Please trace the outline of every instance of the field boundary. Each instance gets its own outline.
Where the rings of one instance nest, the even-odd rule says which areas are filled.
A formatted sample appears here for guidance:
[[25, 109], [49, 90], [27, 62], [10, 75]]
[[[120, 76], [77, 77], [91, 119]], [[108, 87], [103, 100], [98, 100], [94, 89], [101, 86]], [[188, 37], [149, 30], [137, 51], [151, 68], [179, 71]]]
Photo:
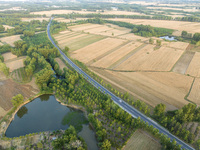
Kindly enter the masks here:
[[196, 79], [195, 76], [193, 80], [193, 81], [189, 90], [189, 91], [184, 98], [185, 100], [190, 102], [191, 103], [195, 104], [195, 105], [197, 104], [193, 102], [188, 99], [188, 95], [189, 96], [191, 92]]
[[115, 69], [117, 67], [129, 58], [137, 52], [146, 46], [148, 44], [143, 43], [143, 44], [136, 48], [126, 55], [114, 63], [110, 66], [109, 65], [108, 69]]

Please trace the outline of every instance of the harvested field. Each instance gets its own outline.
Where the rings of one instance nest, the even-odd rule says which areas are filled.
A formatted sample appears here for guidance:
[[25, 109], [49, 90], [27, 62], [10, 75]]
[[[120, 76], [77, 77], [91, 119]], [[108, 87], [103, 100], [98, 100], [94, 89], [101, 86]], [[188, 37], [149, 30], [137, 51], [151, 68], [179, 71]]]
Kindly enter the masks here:
[[125, 42], [127, 41], [124, 40], [111, 38], [107, 38], [105, 39], [104, 39], [98, 42], [96, 42], [85, 47], [75, 51], [75, 52], [72, 53], [71, 57], [76, 59], [84, 63], [88, 63], [90, 61], [95, 60], [95, 58], [107, 52], [108, 51], [109, 51], [124, 43]]
[[61, 70], [63, 70], [63, 68], [67, 68], [65, 63], [59, 58], [55, 58], [56, 62], [58, 63]]
[[187, 98], [191, 101], [197, 104], [198, 105], [200, 105], [200, 78], [195, 78], [191, 91], [188, 97]]
[[186, 49], [189, 45], [189, 43], [182, 42], [176, 41], [178, 42], [164, 42], [163, 40], [162, 45], [163, 46], [165, 46], [177, 49], [186, 50]]
[[14, 28], [14, 27], [7, 25], [3, 25], [5, 29], [6, 32], [9, 28], [10, 29]]
[[118, 36], [120, 38], [127, 39], [128, 40], [139, 41], [143, 41], [143, 42], [148, 40], [149, 39], [144, 37], [138, 36], [132, 33], [127, 33], [129, 34], [126, 34]]
[[186, 72], [186, 74], [196, 77], [200, 77], [200, 60], [199, 62], [200, 58], [200, 53], [198, 52], [196, 52], [188, 68]]
[[85, 24], [83, 25], [77, 25], [69, 27], [71, 30], [76, 31], [83, 31], [87, 33], [98, 34], [98, 35], [111, 36], [116, 36], [125, 34], [130, 32], [132, 30], [125, 28], [124, 28], [117, 26], [112, 26], [109, 24], [105, 25], [93, 24]]
[[14, 36], [9, 36], [1, 38], [0, 39], [1, 42], [6, 43], [14, 47], [14, 42], [22, 39], [19, 37], [22, 35], [12, 35]]
[[160, 141], [155, 140], [154, 137], [153, 137], [146, 132], [141, 130], [137, 130], [131, 137], [128, 141], [126, 145], [124, 146], [123, 150], [133, 150], [133, 147], [136, 150], [161, 150], [161, 146], [159, 142]]
[[185, 30], [186, 31], [190, 33], [193, 33], [200, 32], [200, 23], [192, 22], [175, 21], [158, 20], [154, 20], [140, 19], [129, 19], [117, 18], [115, 19], [111, 19], [109, 20], [117, 21], [128, 22], [134, 24], [141, 25], [139, 24], [148, 25], [152, 25], [150, 26], [156, 27], [167, 28], [176, 30], [181, 31]]
[[24, 63], [23, 62], [26, 57], [19, 57], [19, 58], [12, 61], [6, 61], [5, 63], [8, 68], [10, 68], [10, 72], [11, 72], [17, 69], [24, 67]]
[[0, 46], [4, 45], [4, 44], [0, 42]]
[[193, 78], [188, 76], [182, 75], [176, 73], [170, 72], [118, 72], [99, 69], [93, 68], [90, 69], [93, 71], [97, 74], [103, 79], [107, 81], [113, 85], [115, 87], [121, 91], [126, 92], [127, 92], [132, 95], [137, 99], [139, 99], [151, 106], [154, 107], [158, 104], [162, 103], [166, 105], [166, 109], [169, 110], [174, 110], [178, 108], [181, 108], [189, 102], [184, 99], [184, 98], [188, 93], [190, 89], [191, 85], [193, 81]]
[[39, 92], [39, 90], [34, 88], [30, 85], [26, 84], [22, 85], [23, 84], [19, 84], [10, 79], [6, 79], [8, 80], [0, 81], [0, 107], [1, 107], [6, 111], [10, 109], [11, 107], [12, 109], [12, 105], [11, 101], [12, 97], [18, 95], [16, 94], [21, 94], [25, 97], [23, 98], [28, 98], [34, 95]]
[[69, 14], [73, 13], [86, 14], [96, 13], [96, 14], [100, 13], [101, 14], [109, 14], [124, 15], [141, 15], [141, 13], [134, 12], [122, 11], [112, 11], [98, 12], [86, 11], [82, 10], [84, 11], [67, 10], [49, 10], [51, 11], [47, 11], [31, 12], [30, 14], [42, 15], [44, 14], [48, 16], [50, 16], [54, 14]]
[[89, 18], [80, 18], [72, 19], [58, 18], [53, 19], [59, 22], [63, 22], [67, 23], [74, 22], [80, 20], [87, 20]]
[[57, 36], [56, 35], [55, 39], [59, 39], [61, 40], [57, 40], [59, 45], [63, 50], [65, 46], [68, 46], [70, 50], [70, 51], [74, 51], [81, 48], [93, 43], [101, 40], [105, 38], [104, 36], [89, 34], [81, 34], [73, 32], [69, 32], [64, 35], [61, 36], [63, 37]]
[[49, 21], [50, 18], [21, 18], [21, 21], [24, 21], [29, 22], [33, 20], [39, 20], [40, 22], [44, 21], [42, 20]]
[[192, 60], [195, 53], [194, 52], [186, 51], [181, 57], [175, 65], [173, 69], [173, 73], [174, 72], [182, 74], [186, 74], [185, 73], [191, 61]]
[[17, 56], [12, 54], [11, 52], [8, 52], [1, 55], [4, 57], [4, 61], [10, 60], [16, 58], [17, 58]]
[[171, 48], [165, 47], [161, 47], [160, 49], [156, 50], [154, 50], [154, 45], [147, 45], [132, 56], [130, 57], [118, 66], [116, 68], [114, 67], [116, 70], [120, 70], [137, 71], [143, 71], [141, 70], [148, 71], [170, 71], [171, 69], [180, 57], [182, 55], [183, 51], [181, 50], [175, 50]]
[[107, 55], [98, 61], [92, 64], [92, 66], [103, 68], [105, 68], [109, 67], [109, 66], [117, 61], [128, 54], [135, 49], [141, 45], [143, 44], [138, 42], [132, 43], [134, 42], [129, 42], [129, 43], [122, 47], [116, 50], [108, 55]]

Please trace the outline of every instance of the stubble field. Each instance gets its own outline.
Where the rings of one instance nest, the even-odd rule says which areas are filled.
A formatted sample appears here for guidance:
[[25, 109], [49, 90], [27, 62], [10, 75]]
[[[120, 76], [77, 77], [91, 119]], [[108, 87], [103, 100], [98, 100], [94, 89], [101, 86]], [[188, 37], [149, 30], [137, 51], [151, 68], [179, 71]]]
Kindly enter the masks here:
[[[89, 68], [122, 92], [128, 92], [136, 98], [140, 99], [153, 107], [160, 103], [166, 104], [168, 110], [174, 110], [182, 107], [190, 102], [186, 98], [188, 94], [195, 95], [190, 91], [193, 83], [194, 77], [198, 77], [198, 73], [189, 73], [195, 76], [187, 76], [187, 72], [192, 72], [189, 68], [198, 68], [198, 63], [194, 63], [199, 59], [194, 57], [192, 52], [190, 59], [186, 60], [184, 59], [191, 55], [186, 49], [190, 43], [178, 42], [172, 42], [162, 41], [161, 47], [157, 48], [155, 44], [148, 44], [149, 38], [139, 37], [118, 26], [106, 25], [84, 24], [80, 25], [71, 26], [69, 30], [64, 31], [54, 36], [54, 37], [58, 42], [60, 47], [68, 46], [70, 49], [69, 53], [71, 57], [85, 63]], [[101, 36], [97, 34], [102, 34], [102, 39], [97, 41], [89, 42], [91, 39], [87, 36]], [[112, 35], [103, 35], [103, 34], [109, 31], [114, 31]], [[87, 39], [88, 43], [89, 44], [83, 45], [83, 39]], [[193, 91], [198, 90], [198, 86], [193, 86]], [[193, 97], [191, 96], [187, 98], [192, 101]], [[117, 34], [123, 30], [124, 34]], [[87, 33], [91, 31], [91, 35]], [[155, 41], [158, 38], [154, 38]], [[77, 47], [77, 42], [79, 46]]]

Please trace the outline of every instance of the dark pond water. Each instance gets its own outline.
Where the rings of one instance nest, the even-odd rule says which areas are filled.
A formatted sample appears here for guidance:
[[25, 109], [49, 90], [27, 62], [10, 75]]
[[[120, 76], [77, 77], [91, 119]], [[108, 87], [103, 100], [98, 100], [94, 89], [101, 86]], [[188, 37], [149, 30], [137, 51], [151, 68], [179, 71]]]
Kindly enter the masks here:
[[84, 116], [84, 114], [80, 111], [75, 110], [62, 105], [58, 102], [56, 100], [54, 96], [52, 95], [42, 95], [31, 102], [25, 105], [19, 109], [14, 118], [14, 119], [9, 126], [6, 132], [6, 136], [9, 137], [16, 137], [25, 135], [31, 133], [47, 131], [52, 131], [60, 129], [66, 130], [70, 125], [76, 126], [81, 130], [83, 124], [87, 123], [87, 121]]
[[164, 39], [171, 41], [175, 41], [174, 40], [176, 41], [175, 37], [171, 36], [164, 36], [159, 38]]

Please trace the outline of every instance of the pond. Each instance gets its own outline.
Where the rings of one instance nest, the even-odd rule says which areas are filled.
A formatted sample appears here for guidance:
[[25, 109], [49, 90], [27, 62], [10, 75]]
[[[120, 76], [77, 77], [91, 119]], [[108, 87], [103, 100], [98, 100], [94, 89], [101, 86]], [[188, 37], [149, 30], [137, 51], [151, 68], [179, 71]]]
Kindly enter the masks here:
[[83, 113], [83, 112], [64, 106], [57, 102], [54, 96], [52, 95], [42, 95], [31, 102], [21, 107], [19, 110], [15, 115], [13, 120], [9, 126], [5, 134], [6, 134], [7, 137], [17, 137], [32, 133], [47, 131], [52, 131], [61, 129], [65, 130], [66, 129], [71, 125], [73, 125], [77, 130], [81, 131], [83, 123], [84, 124], [88, 124], [88, 122]]
[[164, 36], [159, 38], [167, 40], [172, 41], [176, 41], [175, 37], [171, 36]]

